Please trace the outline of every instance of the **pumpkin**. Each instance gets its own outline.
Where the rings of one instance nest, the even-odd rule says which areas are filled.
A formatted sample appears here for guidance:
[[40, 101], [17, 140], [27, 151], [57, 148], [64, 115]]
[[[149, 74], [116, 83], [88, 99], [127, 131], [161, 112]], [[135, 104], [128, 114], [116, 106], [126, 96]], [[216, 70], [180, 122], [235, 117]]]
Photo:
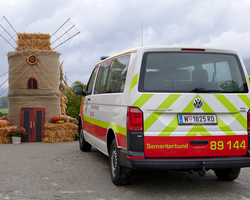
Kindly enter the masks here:
[[52, 122], [55, 123], [57, 121], [61, 121], [61, 120], [65, 121], [65, 119], [66, 119], [64, 115], [57, 115], [53, 117], [52, 118]]
[[5, 127], [10, 125], [9, 121], [5, 120], [0, 120], [0, 128]]

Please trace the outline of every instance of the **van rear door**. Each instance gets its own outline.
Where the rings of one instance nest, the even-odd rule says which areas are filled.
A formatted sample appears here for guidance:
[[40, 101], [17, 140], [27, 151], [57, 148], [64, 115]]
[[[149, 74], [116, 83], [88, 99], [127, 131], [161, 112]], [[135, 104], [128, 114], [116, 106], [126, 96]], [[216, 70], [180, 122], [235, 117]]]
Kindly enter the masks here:
[[240, 60], [237, 55], [231, 52], [213, 51], [189, 51], [152, 51], [144, 53], [142, 63], [139, 79], [139, 92], [133, 105], [138, 107], [143, 111], [144, 125], [144, 151], [146, 157], [200, 157], [231, 156], [246, 155], [248, 147], [247, 118], [247, 114], [249, 107], [249, 97], [247, 77], [245, 75]]

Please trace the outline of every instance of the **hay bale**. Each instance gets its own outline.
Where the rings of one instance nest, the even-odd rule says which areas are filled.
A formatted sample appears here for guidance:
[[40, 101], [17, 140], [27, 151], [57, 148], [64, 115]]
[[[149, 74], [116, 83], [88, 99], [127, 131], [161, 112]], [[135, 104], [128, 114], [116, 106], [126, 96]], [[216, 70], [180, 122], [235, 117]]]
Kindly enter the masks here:
[[14, 128], [17, 128], [17, 126], [6, 126], [8, 127], [0, 128], [0, 144], [7, 144], [12, 142], [11, 137], [8, 137], [7, 135], [8, 131]]
[[17, 33], [18, 40], [17, 43], [18, 46], [15, 48], [17, 51], [29, 49], [44, 50], [52, 50], [50, 46], [51, 45], [50, 41], [50, 37], [51, 37], [49, 34], [35, 33], [30, 34], [26, 33]]
[[45, 123], [44, 128], [45, 126], [45, 137], [42, 141], [42, 142], [47, 143], [52, 143], [67, 142], [74, 141], [75, 135], [77, 134], [78, 126], [74, 124], [70, 123], [61, 124], [49, 123]]
[[70, 121], [70, 123], [77, 124], [78, 124], [78, 120], [74, 118], [71, 118]]

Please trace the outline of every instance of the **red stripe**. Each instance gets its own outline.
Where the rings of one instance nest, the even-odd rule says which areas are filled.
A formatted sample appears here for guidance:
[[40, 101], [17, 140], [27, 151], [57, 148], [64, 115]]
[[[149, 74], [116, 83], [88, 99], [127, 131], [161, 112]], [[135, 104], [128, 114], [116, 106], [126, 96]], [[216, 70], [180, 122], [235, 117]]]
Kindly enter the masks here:
[[117, 143], [118, 141], [118, 146], [126, 148], [126, 136], [118, 133], [116, 133]]
[[[85, 130], [93, 135], [98, 138], [104, 141], [106, 141], [106, 139], [107, 129], [101, 127], [90, 123], [85, 121], [84, 122], [84, 128]], [[126, 136], [123, 135], [118, 133], [114, 133], [116, 134], [117, 142], [117, 144], [118, 146], [126, 148]]]

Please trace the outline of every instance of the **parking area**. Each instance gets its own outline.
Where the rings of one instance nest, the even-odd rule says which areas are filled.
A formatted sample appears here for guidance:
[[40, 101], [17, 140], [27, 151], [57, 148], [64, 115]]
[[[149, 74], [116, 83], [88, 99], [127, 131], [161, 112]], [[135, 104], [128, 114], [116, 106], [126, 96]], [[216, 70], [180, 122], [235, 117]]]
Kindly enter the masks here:
[[111, 200], [140, 199], [225, 199], [235, 199], [250, 200], [250, 168], [242, 169], [241, 173], [238, 179], [233, 182], [226, 182], [218, 181], [212, 171], [207, 172], [205, 177], [199, 177], [197, 173], [191, 174], [187, 172], [164, 170], [153, 170], [134, 171], [130, 185], [118, 187], [113, 184], [110, 179], [108, 157], [93, 148], [91, 152], [86, 153], [79, 151], [78, 142], [68, 142], [66, 143], [54, 143], [50, 144], [44, 143], [22, 143], [18, 145], [10, 144], [0, 144], [0, 160], [1, 164], [0, 171], [0, 200], [5, 199], [92, 199], [102, 200], [104, 199]]

